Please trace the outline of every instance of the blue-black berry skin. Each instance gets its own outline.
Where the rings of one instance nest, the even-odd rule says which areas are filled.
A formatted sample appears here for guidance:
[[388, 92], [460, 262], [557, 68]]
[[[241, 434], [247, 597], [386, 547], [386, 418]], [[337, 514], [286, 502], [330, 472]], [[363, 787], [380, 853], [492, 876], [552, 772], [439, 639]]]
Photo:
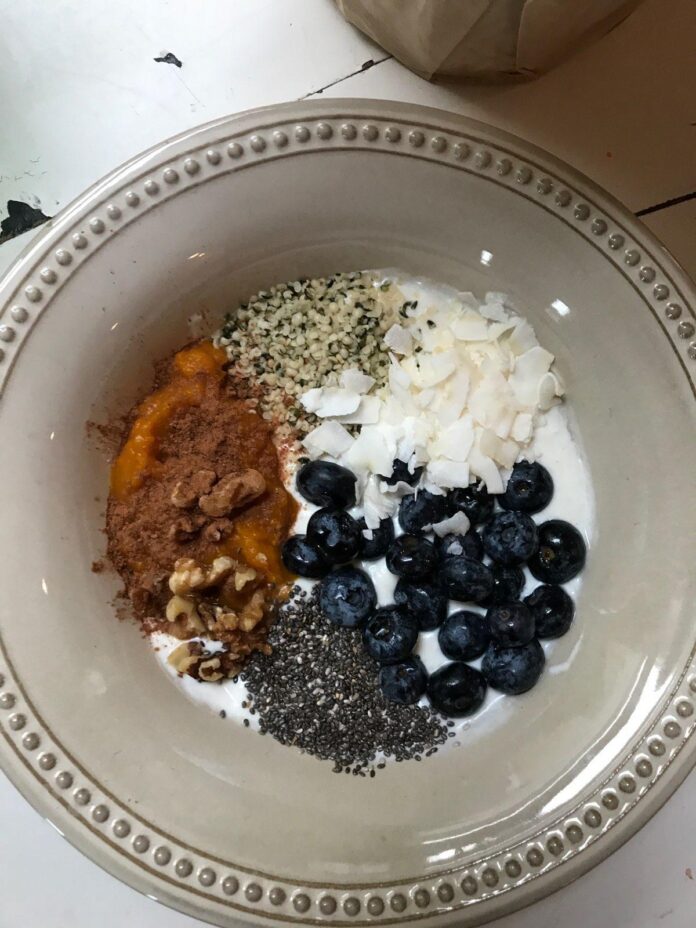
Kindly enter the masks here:
[[384, 481], [390, 486], [395, 486], [398, 482], [403, 482], [411, 486], [416, 486], [424, 470], [422, 466], [414, 468], [413, 472], [409, 471], [408, 463], [396, 458], [393, 462], [393, 467], [392, 474], [388, 477], [383, 477]]
[[518, 647], [528, 644], [533, 638], [535, 634], [534, 616], [528, 606], [520, 602], [511, 602], [491, 607], [486, 614], [489, 625], [492, 640], [496, 646], [505, 647]]
[[437, 565], [437, 554], [434, 546], [425, 536], [405, 534], [396, 538], [389, 548], [386, 555], [386, 564], [389, 571], [401, 577], [412, 579], [421, 579], [432, 574]]
[[432, 630], [440, 626], [447, 615], [448, 599], [443, 587], [438, 581], [428, 580], [409, 580], [402, 578], [397, 582], [394, 594], [394, 600], [397, 605], [403, 605], [408, 607], [418, 620], [420, 631]]
[[457, 512], [462, 512], [467, 516], [472, 526], [480, 525], [488, 521], [493, 514], [496, 497], [488, 493], [485, 483], [471, 483], [468, 487], [455, 489], [448, 494], [447, 500], [449, 515], [453, 515]]
[[395, 536], [394, 527], [392, 519], [388, 518], [381, 520], [379, 526], [372, 530], [372, 536], [369, 540], [363, 533], [367, 530], [365, 519], [361, 518], [357, 522], [361, 538], [361, 546], [359, 556], [365, 560], [375, 560], [385, 556], [390, 544], [393, 542]]
[[508, 567], [494, 563], [491, 567], [493, 586], [490, 596], [482, 604], [488, 607], [518, 600], [524, 588], [525, 582], [525, 577], [523, 569], [517, 566]]
[[301, 467], [297, 474], [296, 482], [297, 490], [303, 498], [319, 506], [337, 508], [349, 508], [355, 504], [356, 500], [355, 488], [356, 482], [356, 476], [348, 469], [332, 462], [319, 460], [308, 462]]
[[538, 533], [536, 524], [530, 516], [524, 513], [512, 512], [500, 512], [495, 514], [483, 530], [483, 541], [485, 553], [494, 561], [505, 566], [516, 566], [527, 562], [535, 554], [538, 544]]
[[547, 469], [537, 462], [521, 461], [514, 465], [504, 493], [498, 497], [499, 505], [506, 510], [524, 512], [530, 514], [538, 513], [546, 507], [553, 497], [554, 487], [552, 478]]
[[398, 521], [404, 532], [415, 534], [428, 529], [433, 524], [441, 521], [447, 517], [446, 499], [445, 495], [436, 495], [425, 490], [421, 490], [414, 495], [403, 496], [398, 511]]
[[586, 545], [579, 531], [571, 524], [563, 520], [551, 520], [540, 524], [538, 531], [538, 547], [528, 565], [534, 577], [546, 584], [560, 584], [571, 580], [583, 569], [586, 559]]
[[535, 621], [535, 633], [538, 638], [545, 639], [551, 639], [560, 637], [567, 633], [571, 626], [575, 612], [573, 599], [562, 587], [555, 585], [539, 585], [530, 595], [526, 597], [524, 601], [533, 614]]
[[397, 663], [410, 656], [418, 638], [418, 621], [408, 609], [402, 606], [390, 605], [376, 610], [365, 625], [363, 632], [363, 642], [366, 650], [373, 659], [383, 664]]
[[413, 656], [394, 664], [382, 665], [379, 672], [379, 682], [380, 688], [386, 699], [401, 705], [411, 705], [417, 703], [426, 691], [428, 676], [427, 672], [420, 658]]
[[459, 610], [449, 615], [441, 626], [438, 635], [438, 642], [443, 655], [453, 661], [469, 661], [477, 659], [487, 650], [491, 638], [489, 625], [486, 617], [478, 613], [467, 610]]
[[322, 508], [313, 513], [308, 522], [306, 533], [308, 539], [319, 547], [329, 562], [336, 565], [346, 563], [354, 559], [359, 553], [361, 546], [361, 535], [359, 525], [352, 516], [344, 510]]
[[439, 712], [446, 716], [457, 717], [469, 715], [476, 711], [484, 701], [487, 688], [486, 681], [481, 672], [462, 662], [447, 663], [431, 675], [428, 682], [427, 693], [432, 706]]
[[461, 602], [482, 603], [491, 593], [493, 586], [492, 574], [489, 568], [481, 562], [464, 556], [451, 555], [443, 560], [440, 576], [450, 597]]
[[319, 601], [323, 614], [335, 624], [342, 627], [353, 628], [364, 625], [377, 606], [377, 595], [372, 581], [364, 571], [354, 567], [344, 567], [336, 569], [319, 583]]
[[449, 533], [441, 538], [436, 538], [435, 544], [441, 559], [451, 555], [463, 555], [478, 560], [482, 560], [483, 556], [483, 546], [481, 535], [473, 528], [463, 535], [453, 533]]
[[294, 535], [287, 539], [283, 545], [281, 552], [281, 557], [284, 565], [290, 573], [303, 577], [313, 579], [319, 579], [323, 577], [330, 571], [332, 566], [318, 546], [307, 539], [305, 535]]
[[528, 644], [520, 647], [490, 647], [482, 659], [482, 672], [490, 687], [507, 695], [519, 695], [529, 690], [538, 682], [544, 667], [545, 659], [543, 650], [537, 639], [533, 639]]

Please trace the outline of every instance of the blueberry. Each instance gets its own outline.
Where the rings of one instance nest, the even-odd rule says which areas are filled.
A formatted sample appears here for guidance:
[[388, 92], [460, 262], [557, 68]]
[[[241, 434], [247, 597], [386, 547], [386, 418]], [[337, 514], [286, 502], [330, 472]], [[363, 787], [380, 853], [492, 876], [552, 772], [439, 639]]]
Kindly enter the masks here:
[[438, 640], [442, 653], [451, 660], [460, 661], [469, 661], [480, 657], [486, 650], [490, 642], [490, 631], [486, 617], [472, 611], [460, 610], [449, 615], [441, 627], [438, 634]]
[[372, 539], [367, 539], [363, 533], [367, 530], [365, 519], [361, 518], [357, 523], [360, 530], [361, 540], [360, 557], [366, 560], [374, 560], [385, 556], [387, 549], [394, 539], [394, 527], [392, 519], [389, 518], [381, 520], [378, 528], [372, 530]]
[[546, 507], [553, 496], [554, 486], [551, 476], [544, 466], [536, 462], [522, 461], [514, 465], [504, 493], [498, 498], [501, 507], [506, 510], [511, 510], [529, 513], [537, 513]]
[[495, 499], [488, 492], [484, 483], [471, 483], [467, 488], [458, 488], [451, 491], [447, 496], [449, 514], [453, 515], [457, 512], [463, 512], [468, 518], [472, 525], [482, 524], [489, 520], [493, 512]]
[[319, 604], [325, 616], [336, 625], [351, 628], [363, 625], [377, 606], [377, 596], [373, 583], [367, 574], [358, 568], [344, 567], [335, 570], [323, 579], [319, 585]]
[[418, 619], [420, 631], [431, 630], [439, 626], [445, 618], [447, 614], [448, 599], [441, 585], [435, 582], [424, 580], [407, 580], [402, 578], [398, 581], [394, 594], [394, 601], [399, 605], [407, 606]]
[[365, 626], [363, 633], [364, 646], [369, 655], [378, 662], [385, 664], [397, 663], [410, 655], [418, 638], [418, 619], [404, 606], [391, 605], [376, 610]]
[[287, 539], [283, 545], [281, 555], [283, 563], [290, 572], [299, 576], [316, 579], [323, 577], [330, 571], [331, 565], [317, 545], [308, 540], [305, 535], [295, 535]]
[[450, 597], [462, 602], [482, 603], [490, 594], [493, 586], [492, 574], [489, 568], [479, 561], [463, 556], [450, 555], [444, 559], [442, 567], [441, 576]]
[[478, 709], [484, 700], [487, 687], [486, 681], [481, 673], [463, 662], [447, 663], [432, 674], [428, 682], [427, 693], [433, 707], [443, 715], [452, 716], [462, 716], [471, 714]]
[[520, 597], [525, 583], [525, 576], [522, 567], [508, 567], [494, 563], [490, 568], [493, 576], [493, 588], [489, 597], [482, 604], [486, 606], [500, 605], [504, 603], [517, 601]]
[[382, 692], [386, 699], [404, 705], [415, 704], [426, 691], [428, 676], [425, 668], [419, 657], [414, 656], [398, 663], [382, 666], [379, 672], [379, 684]]
[[478, 560], [482, 560], [483, 554], [483, 545], [481, 537], [477, 531], [472, 528], [465, 535], [449, 533], [439, 539], [436, 538], [436, 546], [441, 559], [450, 555], [462, 555]]
[[404, 534], [395, 539], [389, 548], [386, 555], [386, 564], [389, 571], [399, 576], [410, 579], [420, 579], [432, 573], [437, 563], [437, 556], [433, 543], [422, 536]]
[[405, 532], [416, 533], [426, 530], [434, 523], [440, 522], [447, 517], [446, 499], [445, 495], [436, 495], [422, 489], [416, 494], [403, 497], [398, 510], [398, 520], [401, 527]]
[[408, 463], [396, 458], [393, 462], [393, 468], [391, 476], [382, 478], [389, 486], [393, 486], [400, 482], [404, 482], [411, 486], [415, 486], [418, 482], [423, 472], [423, 467], [415, 467], [412, 473], [408, 468]]
[[360, 529], [357, 522], [345, 510], [324, 508], [318, 510], [310, 517], [306, 532], [308, 540], [316, 544], [331, 564], [341, 564], [351, 561], [357, 556], [361, 546], [361, 538]]
[[319, 506], [338, 508], [348, 508], [356, 503], [355, 490], [356, 478], [354, 474], [346, 468], [331, 462], [318, 460], [308, 462], [302, 466], [298, 472], [296, 480], [297, 490], [303, 498]]
[[550, 520], [539, 526], [538, 535], [539, 540], [538, 549], [528, 565], [532, 573], [542, 583], [555, 584], [564, 583], [576, 576], [584, 566], [586, 558], [586, 545], [578, 530], [568, 522], [561, 520]]
[[534, 554], [537, 548], [537, 527], [531, 517], [523, 513], [511, 512], [496, 513], [484, 528], [483, 533], [484, 550], [494, 561], [505, 566], [512, 566], [521, 564], [529, 560]]
[[534, 636], [535, 632], [534, 616], [531, 611], [523, 602], [512, 602], [491, 607], [488, 611], [486, 617], [489, 623], [491, 636], [495, 645], [502, 647], [518, 647], [528, 644]]
[[482, 664], [482, 671], [489, 685], [493, 688], [508, 695], [518, 695], [532, 688], [537, 682], [543, 670], [545, 659], [543, 649], [536, 638], [522, 647], [491, 647], [484, 656]]
[[572, 599], [562, 587], [553, 585], [541, 585], [534, 590], [524, 601], [531, 611], [535, 620], [535, 632], [536, 636], [543, 639], [560, 637], [568, 631], [572, 623], [574, 615], [574, 604]]

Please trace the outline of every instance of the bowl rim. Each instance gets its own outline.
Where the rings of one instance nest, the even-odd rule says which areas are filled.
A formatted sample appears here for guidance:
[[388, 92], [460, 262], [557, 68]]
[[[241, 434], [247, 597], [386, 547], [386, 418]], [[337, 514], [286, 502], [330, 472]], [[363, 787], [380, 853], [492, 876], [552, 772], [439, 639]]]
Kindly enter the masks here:
[[[696, 352], [691, 319], [696, 318], [696, 289], [682, 268], [640, 220], [588, 178], [549, 153], [505, 131], [444, 110], [387, 101], [341, 98], [274, 105], [224, 117], [178, 134], [132, 158], [87, 189], [44, 226], [24, 248], [0, 282], [0, 396], [32, 324], [60, 289], [61, 280], [79, 270], [83, 261], [109, 239], [108, 218], [123, 227], [155, 205], [146, 185], [154, 183], [159, 202], [201, 181], [203, 162], [231, 171], [247, 157], [249, 165], [327, 147], [392, 152], [408, 131], [408, 156], [437, 161], [477, 173], [535, 201], [545, 209], [573, 217], [572, 224], [624, 273], [658, 321], [694, 391]], [[0, 766], [27, 800], [77, 848], [109, 872], [140, 891], [196, 917], [228, 925], [242, 919], [327, 924], [394, 922], [433, 917], [476, 925], [520, 908], [562, 887], [606, 858], [649, 820], [696, 764], [696, 723], [691, 721], [696, 690], [693, 652], [667, 705], [692, 707], [677, 741], [679, 749], [659, 774], [643, 776], [650, 788], [635, 788], [637, 799], [609, 828], [547, 870], [504, 891], [472, 894], [470, 901], [397, 916], [379, 912], [366, 921], [338, 912], [314, 918], [294, 903], [296, 915], [264, 905], [242, 904], [221, 898], [209, 901], [208, 894], [156, 871], [142, 869], [134, 855], [129, 856], [50, 785], [52, 766], [42, 769], [26, 749], [27, 733], [8, 729], [9, 711], [22, 701], [32, 707], [19, 679], [14, 690], [0, 693], [0, 751]], [[0, 683], [9, 688], [15, 676], [0, 635], [0, 670], [4, 659], [9, 672], [0, 674]], [[299, 881], [288, 896], [295, 902], [309, 889], [323, 895], [318, 885]], [[337, 892], [382, 888], [379, 883], [337, 885]], [[253, 872], [239, 865], [238, 871], [283, 885], [294, 881]], [[437, 883], [440, 874], [400, 881], [405, 884]], [[646, 736], [630, 755], [636, 768], [638, 761]], [[305, 147], [289, 153], [288, 135]], [[36, 710], [32, 711], [39, 729], [47, 727]], [[25, 304], [39, 310], [27, 315]], [[554, 190], [555, 206], [547, 205]], [[675, 293], [678, 303], [667, 300]]]

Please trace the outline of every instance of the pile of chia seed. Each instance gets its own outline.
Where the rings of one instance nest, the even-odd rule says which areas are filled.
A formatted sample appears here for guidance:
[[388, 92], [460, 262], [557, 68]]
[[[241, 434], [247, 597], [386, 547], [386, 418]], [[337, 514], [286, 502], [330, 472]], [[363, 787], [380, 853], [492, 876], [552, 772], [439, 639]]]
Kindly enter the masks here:
[[273, 649], [270, 655], [254, 654], [241, 676], [249, 694], [247, 705], [252, 713], [258, 715], [260, 731], [321, 759], [333, 761], [333, 771], [374, 776], [375, 770], [385, 768], [385, 758], [392, 757], [399, 762], [431, 755], [453, 735], [448, 724], [428, 707], [399, 705], [385, 699], [378, 686], [378, 665], [365, 653], [359, 632], [338, 627], [327, 620], [319, 607], [316, 587], [310, 595], [296, 587], [288, 604], [282, 609], [267, 638]]

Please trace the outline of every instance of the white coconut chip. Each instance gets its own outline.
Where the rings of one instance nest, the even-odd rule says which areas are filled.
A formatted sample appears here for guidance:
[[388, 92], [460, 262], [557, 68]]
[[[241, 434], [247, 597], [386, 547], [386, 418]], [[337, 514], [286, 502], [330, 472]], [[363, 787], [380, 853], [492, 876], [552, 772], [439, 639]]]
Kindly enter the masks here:
[[313, 413], [322, 418], [344, 416], [354, 412], [359, 408], [361, 398], [358, 393], [338, 387], [327, 386], [320, 388], [313, 388], [301, 396], [300, 401], [306, 410]]
[[429, 484], [444, 488], [462, 488], [468, 486], [470, 481], [469, 464], [442, 458], [428, 462], [426, 466], [426, 477]]
[[380, 398], [376, 396], [362, 396], [357, 410], [349, 415], [337, 417], [337, 421], [344, 424], [355, 424], [364, 425], [377, 423], [380, 419], [380, 414], [383, 404]]
[[323, 423], [306, 435], [302, 443], [307, 450], [311, 458], [317, 458], [324, 454], [337, 459], [346, 452], [352, 445], [353, 439], [349, 432], [340, 424], [334, 421], [328, 421]]
[[411, 333], [406, 329], [400, 325], [394, 324], [386, 333], [383, 340], [386, 347], [397, 354], [407, 355], [411, 353], [413, 346], [413, 339]]
[[470, 521], [464, 513], [457, 511], [454, 515], [437, 523], [433, 523], [432, 528], [433, 532], [439, 537], [443, 537], [448, 534], [466, 535], [470, 527]]
[[362, 395], [368, 393], [375, 383], [375, 378], [365, 374], [356, 368], [345, 369], [340, 375], [339, 380], [339, 385], [345, 389]]

